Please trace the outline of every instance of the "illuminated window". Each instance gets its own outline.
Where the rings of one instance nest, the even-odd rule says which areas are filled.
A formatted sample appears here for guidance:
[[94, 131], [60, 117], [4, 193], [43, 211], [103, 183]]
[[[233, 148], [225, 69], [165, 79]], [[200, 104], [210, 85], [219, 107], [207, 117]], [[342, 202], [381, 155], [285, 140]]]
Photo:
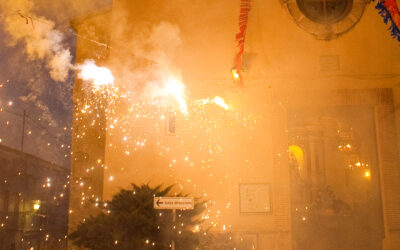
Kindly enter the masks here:
[[304, 155], [303, 151], [299, 146], [295, 145], [290, 145], [289, 148], [289, 154], [291, 158], [297, 162], [299, 170], [302, 170], [304, 167]]

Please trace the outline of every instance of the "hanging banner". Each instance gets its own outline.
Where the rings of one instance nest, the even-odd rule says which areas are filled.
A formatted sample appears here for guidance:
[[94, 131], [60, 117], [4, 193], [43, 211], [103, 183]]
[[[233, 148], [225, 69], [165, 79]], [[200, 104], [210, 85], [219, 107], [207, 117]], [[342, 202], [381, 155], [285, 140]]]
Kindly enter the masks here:
[[400, 42], [400, 14], [399, 7], [396, 1], [397, 0], [376, 0], [377, 4], [375, 8], [380, 12], [378, 13], [382, 16], [384, 23], [390, 25], [389, 30], [391, 30], [391, 33], [392, 37], [396, 39]]
[[235, 59], [236, 67], [236, 72], [238, 75], [239, 81], [239, 85], [242, 86], [244, 85], [242, 71], [243, 73], [242, 66], [243, 56], [244, 50], [244, 46], [246, 33], [248, 22], [249, 13], [251, 9], [251, 0], [240, 0], [240, 6], [239, 23], [238, 21], [239, 27], [239, 31], [236, 35], [236, 39], [238, 48], [239, 50], [237, 54]]

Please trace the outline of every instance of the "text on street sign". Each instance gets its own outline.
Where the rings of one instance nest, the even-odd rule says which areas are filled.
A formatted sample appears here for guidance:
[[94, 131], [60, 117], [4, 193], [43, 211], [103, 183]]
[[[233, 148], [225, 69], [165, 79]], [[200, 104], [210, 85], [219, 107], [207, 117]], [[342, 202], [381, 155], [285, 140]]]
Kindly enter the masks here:
[[194, 198], [192, 197], [154, 197], [154, 208], [157, 209], [194, 209]]

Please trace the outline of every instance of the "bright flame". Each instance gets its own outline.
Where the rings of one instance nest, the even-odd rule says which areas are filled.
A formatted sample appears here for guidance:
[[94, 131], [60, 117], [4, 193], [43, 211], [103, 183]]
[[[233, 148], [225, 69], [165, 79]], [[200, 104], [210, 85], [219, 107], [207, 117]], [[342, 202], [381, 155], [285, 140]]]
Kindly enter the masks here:
[[232, 75], [234, 80], [239, 80], [240, 76], [238, 72], [237, 73], [237, 69], [232, 69]]
[[185, 87], [183, 83], [172, 78], [166, 83], [165, 87], [165, 91], [167, 96], [169, 95], [173, 97], [179, 104], [180, 109], [182, 113], [186, 114], [188, 113], [186, 100], [185, 97]]
[[366, 170], [364, 174], [365, 177], [368, 178], [372, 175], [371, 174], [369, 170]]
[[114, 82], [114, 78], [112, 73], [108, 68], [102, 67], [97, 66], [93, 60], [87, 60], [82, 64], [77, 66], [77, 67], [80, 71], [78, 75], [78, 77], [82, 79], [83, 80], [88, 81], [92, 83], [97, 86], [99, 86], [111, 84]]
[[224, 99], [218, 96], [215, 96], [213, 100], [214, 103], [219, 106], [227, 110], [229, 109], [229, 106], [225, 103]]
[[227, 110], [229, 109], [229, 106], [225, 103], [224, 99], [218, 96], [213, 97], [215, 98], [210, 98], [202, 99], [195, 102], [199, 102], [204, 105], [209, 104], [215, 104]]

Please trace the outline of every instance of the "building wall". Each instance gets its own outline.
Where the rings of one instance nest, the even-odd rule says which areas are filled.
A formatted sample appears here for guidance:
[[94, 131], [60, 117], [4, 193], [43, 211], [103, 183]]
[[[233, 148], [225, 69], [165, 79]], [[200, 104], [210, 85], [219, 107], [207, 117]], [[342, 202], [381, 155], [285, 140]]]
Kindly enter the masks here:
[[[244, 65], [245, 87], [240, 89], [234, 87], [231, 74], [236, 51], [235, 34], [238, 30], [239, 2], [226, 0], [164, 1], [134, 1], [118, 0], [113, 3], [111, 22], [109, 55], [104, 63], [113, 70], [116, 80], [115, 84], [133, 92], [141, 89], [148, 70], [148, 61], [141, 61], [141, 57], [151, 60], [154, 50], [143, 49], [140, 45], [148, 39], [156, 39], [153, 44], [165, 59], [162, 71], [182, 79], [191, 97], [197, 99], [222, 95], [234, 110], [226, 112], [216, 108], [207, 108], [207, 114], [187, 116], [177, 113], [176, 118], [176, 132], [174, 136], [165, 135], [165, 122], [157, 118], [168, 114], [168, 108], [155, 112], [155, 119], [139, 119], [131, 113], [125, 121], [135, 131], [126, 138], [129, 144], [140, 143], [127, 153], [124, 137], [127, 133], [126, 126], [119, 126], [98, 143], [90, 139], [76, 143], [75, 153], [78, 147], [87, 147], [90, 162], [72, 168], [76, 179], [81, 177], [75, 173], [95, 164], [96, 159], [104, 160], [104, 177], [99, 175], [95, 182], [102, 187], [102, 198], [109, 199], [121, 188], [129, 187], [129, 183], [175, 184], [176, 192], [205, 197], [214, 203], [209, 212], [211, 225], [215, 225], [215, 231], [223, 231], [225, 227], [234, 233], [256, 235], [259, 249], [291, 249], [290, 180], [287, 152], [287, 111], [291, 105], [304, 106], [348, 105], [347, 101], [333, 102], [338, 95], [336, 90], [350, 89], [393, 88], [399, 81], [400, 64], [397, 59], [400, 55], [397, 42], [391, 38], [389, 32], [372, 4], [367, 4], [363, 15], [355, 27], [334, 40], [320, 40], [296, 25], [285, 4], [279, 1], [254, 0], [250, 14], [245, 46]], [[396, 220], [400, 205], [394, 193], [390, 192], [396, 188], [392, 178], [399, 175], [397, 146], [387, 147], [384, 131], [396, 134], [392, 105], [383, 107], [376, 104], [369, 104], [377, 108], [377, 124], [385, 123], [377, 130], [382, 201], [385, 227], [385, 249], [397, 249], [396, 237], [399, 224]], [[239, 189], [243, 185], [255, 183], [268, 184], [271, 190], [272, 212], [263, 214], [241, 213]], [[98, 49], [83, 40], [78, 40], [78, 60], [95, 56], [90, 54]], [[162, 39], [151, 38], [152, 31], [164, 25], [172, 29]], [[128, 114], [129, 104], [116, 107], [115, 114]], [[101, 33], [104, 27], [93, 21], [83, 22]], [[75, 123], [75, 135], [79, 134], [79, 127], [88, 124], [77, 119]], [[80, 85], [75, 85], [75, 99], [82, 94]], [[320, 96], [318, 91], [327, 92], [317, 101], [308, 95]], [[350, 99], [361, 98], [356, 90], [350, 94]], [[112, 122], [108, 121], [104, 128], [108, 129]], [[88, 34], [87, 30], [77, 30], [83, 34]], [[167, 47], [171, 43], [176, 43], [177, 47]]]
[[[81, 221], [93, 213], [93, 209], [85, 202], [89, 200], [103, 199], [103, 174], [105, 142], [104, 131], [104, 100], [97, 98], [93, 109], [99, 107], [94, 113], [82, 113], [81, 111], [93, 103], [94, 94], [88, 85], [77, 79], [75, 82], [73, 97], [74, 105], [73, 117], [74, 121], [73, 125], [72, 142], [71, 169], [71, 174], [69, 210], [68, 231], [72, 232]], [[77, 45], [76, 63], [81, 64], [87, 59], [92, 59], [99, 63], [105, 60], [108, 56], [109, 50], [107, 46], [103, 46], [108, 42], [109, 33], [107, 24], [105, 21], [111, 17], [108, 9], [91, 15], [75, 19], [72, 23], [72, 27], [78, 32]], [[73, 245], [68, 244], [70, 248]]]
[[[232, 113], [221, 114], [220, 109], [210, 109], [205, 117], [190, 118], [177, 114], [176, 128], [177, 132], [175, 136], [165, 136], [163, 121], [142, 120], [138, 121], [134, 118], [127, 122], [138, 124], [134, 134], [136, 138], [147, 138], [146, 147], [138, 148], [128, 156], [121, 155], [120, 148], [106, 147], [104, 189], [104, 198], [110, 198], [121, 187], [129, 187], [129, 183], [171, 184], [176, 184], [176, 193], [181, 191], [192, 196], [210, 199], [214, 204], [208, 213], [210, 218], [206, 224], [215, 227], [215, 231], [227, 230], [244, 235], [257, 235], [260, 249], [265, 249], [273, 243], [284, 248], [290, 248], [290, 230], [289, 173], [286, 156], [285, 113], [283, 108], [272, 100], [270, 90], [265, 93], [259, 92], [257, 98], [252, 99], [251, 93], [233, 93], [232, 100], [238, 108], [239, 121]], [[132, 2], [126, 1], [115, 1], [113, 8], [113, 30], [111, 44], [110, 65], [118, 78], [117, 82], [127, 82], [125, 71], [131, 67], [135, 70], [136, 60], [128, 55], [135, 54], [136, 36], [139, 40], [145, 35], [142, 30], [151, 30], [162, 22], [177, 26], [179, 30], [177, 39], [181, 39], [181, 44], [176, 48], [166, 48], [168, 59], [173, 57], [170, 72], [181, 72], [183, 80], [189, 91], [198, 98], [224, 94], [228, 86], [232, 86], [231, 70], [235, 53], [235, 42], [234, 38], [237, 27], [238, 5], [228, 1], [195, 1], [188, 4], [183, 1], [173, 1], [161, 3], [157, 1]], [[270, 186], [272, 212], [255, 214], [240, 212], [239, 200], [246, 198], [239, 195], [240, 185], [262, 183]], [[112, 136], [107, 137], [107, 145], [118, 145], [125, 133], [114, 128]], [[220, 123], [206, 132], [206, 120]], [[197, 123], [190, 119], [206, 119]]]
[[[371, 203], [365, 205], [368, 209], [369, 217], [366, 216], [364, 221], [369, 221], [376, 231], [373, 236], [382, 238], [382, 249], [397, 249], [397, 236], [399, 205], [399, 201], [392, 191], [397, 189], [395, 182], [400, 170], [394, 166], [398, 164], [398, 148], [396, 142], [396, 131], [395, 114], [393, 108], [393, 89], [341, 89], [334, 91], [320, 91], [309, 94], [303, 94], [301, 98], [294, 99], [288, 103], [288, 109], [300, 109], [307, 114], [307, 110], [320, 109], [325, 110], [325, 115], [320, 115], [318, 121], [313, 121], [312, 126], [306, 127], [310, 131], [305, 132], [292, 131], [293, 125], [289, 131], [292, 144], [304, 140], [304, 137], [310, 136], [307, 132], [316, 130], [319, 134], [310, 134], [315, 144], [316, 138], [323, 141], [315, 149], [325, 151], [325, 154], [320, 154], [319, 158], [324, 157], [323, 162], [325, 183], [334, 188], [336, 196], [349, 204], [357, 204], [352, 196], [357, 186], [351, 184], [345, 169], [352, 158], [362, 162], [368, 161], [371, 176], [368, 176], [368, 180], [358, 187], [364, 191], [359, 193], [361, 201], [363, 194]], [[333, 138], [341, 130], [345, 130], [339, 116], [335, 116], [328, 112], [330, 110], [344, 110], [352, 115], [346, 119], [360, 122], [358, 130], [353, 121], [350, 128], [359, 136], [354, 136], [345, 143], [352, 141], [351, 146], [356, 147], [355, 155], [348, 154], [343, 161], [336, 154], [342, 154], [336, 147], [341, 144], [336, 142], [332, 143]], [[315, 166], [321, 165], [314, 162], [308, 163], [312, 168], [309, 173], [311, 177], [317, 179], [318, 175], [315, 171]], [[290, 94], [286, 92], [286, 96], [298, 95], [298, 92]], [[297, 139], [292, 135], [301, 135]], [[359, 131], [360, 128], [370, 132]], [[323, 131], [319, 131], [314, 128], [323, 129]], [[362, 122], [369, 122], [363, 126]]]
[[[68, 170], [64, 168], [22, 152], [2, 146], [0, 148], [0, 171], [1, 175], [0, 192], [0, 249], [24, 249], [44, 247], [50, 248], [65, 249], [66, 245], [68, 200]], [[34, 209], [34, 204], [40, 204], [39, 208]]]
[[[329, 40], [320, 40], [297, 26], [284, 5], [277, 1], [268, 2], [262, 1], [253, 1], [246, 39], [245, 70], [249, 85], [266, 82], [274, 87], [301, 88], [307, 87], [334, 88], [363, 88], [378, 85], [382, 87], [393, 84], [393, 80], [378, 76], [388, 75], [395, 78], [400, 66], [396, 59], [399, 55], [396, 40], [392, 39], [373, 4], [366, 5], [364, 14], [354, 28], [337, 39]], [[159, 3], [150, 1], [138, 2], [114, 1], [114, 17], [115, 23], [113, 33], [117, 39], [113, 40], [116, 54], [121, 60], [128, 60], [129, 57], [120, 56], [132, 53], [134, 46], [125, 46], [131, 43], [136, 31], [140, 35], [142, 27], [149, 27], [162, 21], [166, 21], [179, 26], [182, 43], [174, 57], [174, 62], [187, 80], [226, 81], [231, 82], [230, 70], [233, 66], [236, 45], [234, 37], [238, 29], [237, 24], [239, 5], [233, 1], [219, 1], [179, 1]], [[337, 68], [326, 69], [321, 67], [322, 56], [337, 56], [339, 61]]]

